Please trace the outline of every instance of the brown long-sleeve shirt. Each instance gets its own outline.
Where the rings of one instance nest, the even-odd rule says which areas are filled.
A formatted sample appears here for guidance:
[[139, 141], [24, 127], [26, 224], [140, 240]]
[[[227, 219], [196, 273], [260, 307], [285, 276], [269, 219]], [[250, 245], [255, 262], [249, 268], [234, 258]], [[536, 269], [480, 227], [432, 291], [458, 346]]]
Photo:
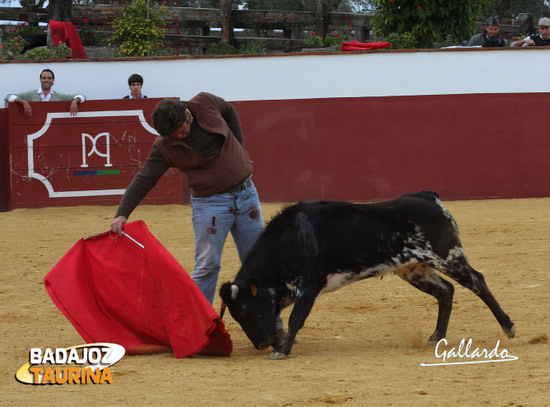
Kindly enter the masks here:
[[[163, 136], [159, 136], [153, 145], [150, 153], [142, 169], [135, 177], [124, 193], [116, 215], [128, 218], [131, 213], [139, 203], [156, 184], [162, 175], [171, 167], [175, 167], [186, 174], [193, 196], [203, 197], [225, 191], [236, 185], [252, 173], [252, 168], [249, 156], [244, 147], [242, 128], [239, 117], [234, 107], [223, 99], [208, 93], [200, 93], [188, 102], [182, 102], [192, 113], [194, 120], [189, 136], [184, 140]], [[189, 144], [185, 141], [189, 138]]]

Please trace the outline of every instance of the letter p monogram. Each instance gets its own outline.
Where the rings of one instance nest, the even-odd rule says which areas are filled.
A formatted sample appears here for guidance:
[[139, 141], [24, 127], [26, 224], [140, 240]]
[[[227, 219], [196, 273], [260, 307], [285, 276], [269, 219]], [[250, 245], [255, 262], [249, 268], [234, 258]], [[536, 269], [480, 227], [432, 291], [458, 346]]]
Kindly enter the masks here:
[[[103, 132], [94, 137], [86, 133], [82, 133], [82, 163], [81, 167], [88, 167], [87, 161], [87, 157], [89, 157], [94, 153], [101, 157], [107, 158], [106, 159], [105, 167], [111, 167], [112, 165], [110, 162], [110, 134], [107, 132]], [[105, 141], [106, 153], [101, 153], [97, 148], [97, 142], [101, 137], [105, 137]], [[91, 149], [87, 154], [86, 149], [86, 139], [89, 139], [91, 142]]]

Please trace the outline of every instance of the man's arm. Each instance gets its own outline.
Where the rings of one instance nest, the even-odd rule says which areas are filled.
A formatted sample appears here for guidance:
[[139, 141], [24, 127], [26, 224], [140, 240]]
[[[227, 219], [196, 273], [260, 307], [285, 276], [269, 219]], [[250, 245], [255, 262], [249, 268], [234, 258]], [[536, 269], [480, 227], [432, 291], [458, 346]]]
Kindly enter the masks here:
[[524, 39], [512, 42], [511, 47], [531, 46], [534, 46], [535, 42], [529, 36], [525, 38]]
[[35, 91], [29, 91], [18, 94], [8, 94], [4, 99], [4, 101], [17, 103], [22, 105], [24, 110], [24, 116], [28, 117], [32, 116], [32, 109], [28, 101], [33, 101], [33, 95], [38, 93]]
[[111, 231], [119, 235], [123, 232], [123, 225], [133, 211], [148, 193], [157, 183], [160, 178], [170, 167], [169, 163], [165, 160], [160, 151], [153, 145], [152, 149], [142, 169], [134, 178], [125, 191], [120, 203], [114, 219], [110, 225]]
[[70, 112], [72, 116], [76, 116], [78, 112], [78, 108], [77, 105], [84, 102], [87, 98], [81, 94], [67, 94], [59, 93], [55, 92], [52, 96], [52, 101], [66, 101], [71, 100], [70, 108]]

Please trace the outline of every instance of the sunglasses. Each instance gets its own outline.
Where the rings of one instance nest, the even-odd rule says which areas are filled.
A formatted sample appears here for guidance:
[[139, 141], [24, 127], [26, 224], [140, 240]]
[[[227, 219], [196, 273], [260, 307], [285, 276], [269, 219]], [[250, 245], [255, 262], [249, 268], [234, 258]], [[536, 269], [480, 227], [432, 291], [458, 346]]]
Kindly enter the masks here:
[[550, 27], [548, 26], [538, 26], [539, 29], [547, 29]]

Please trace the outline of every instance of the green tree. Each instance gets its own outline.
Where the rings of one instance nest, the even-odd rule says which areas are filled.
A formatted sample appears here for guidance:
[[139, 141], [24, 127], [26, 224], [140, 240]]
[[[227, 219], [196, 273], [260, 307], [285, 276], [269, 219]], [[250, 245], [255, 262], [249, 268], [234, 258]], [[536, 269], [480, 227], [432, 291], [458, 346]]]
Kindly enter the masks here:
[[134, 0], [132, 4], [124, 6], [122, 10], [122, 15], [111, 23], [115, 31], [108, 41], [109, 45], [119, 46], [114, 55], [123, 57], [144, 56], [149, 55], [157, 48], [163, 46], [165, 20], [163, 16], [167, 11], [166, 6], [160, 6], [156, 12], [153, 8], [147, 6], [145, 0]]
[[412, 37], [417, 43], [417, 47], [432, 47], [435, 42], [443, 42], [448, 35], [457, 40], [468, 38], [477, 31], [476, 20], [482, 16], [490, 0], [459, 0], [452, 1], [430, 0], [375, 0], [376, 12], [372, 21], [374, 33], [378, 36], [386, 37], [392, 34], [406, 34]]

